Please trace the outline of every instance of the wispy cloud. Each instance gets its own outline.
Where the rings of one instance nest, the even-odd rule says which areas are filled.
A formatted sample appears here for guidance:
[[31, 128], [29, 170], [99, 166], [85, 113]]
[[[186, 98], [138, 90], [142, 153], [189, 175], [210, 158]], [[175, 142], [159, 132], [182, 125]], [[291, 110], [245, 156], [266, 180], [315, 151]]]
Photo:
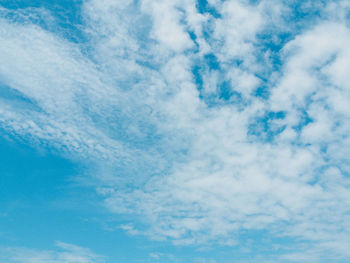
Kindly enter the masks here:
[[83, 248], [78, 246], [60, 242], [56, 242], [57, 250], [45, 250], [45, 251], [26, 248], [0, 248], [1, 254], [0, 259], [7, 263], [100, 263], [104, 262], [104, 258], [91, 252], [89, 249]]

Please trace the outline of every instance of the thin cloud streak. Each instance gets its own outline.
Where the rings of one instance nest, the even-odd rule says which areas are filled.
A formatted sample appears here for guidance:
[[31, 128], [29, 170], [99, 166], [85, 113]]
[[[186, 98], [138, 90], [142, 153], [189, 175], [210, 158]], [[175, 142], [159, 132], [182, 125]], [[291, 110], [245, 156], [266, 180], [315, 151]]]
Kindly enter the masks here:
[[93, 253], [88, 249], [84, 248], [74, 245], [61, 242], [56, 242], [57, 250], [47, 250], [43, 251], [26, 248], [15, 247], [11, 248], [0, 248], [1, 254], [0, 259], [5, 260], [6, 263], [101, 263], [105, 262], [104, 257], [97, 255]]

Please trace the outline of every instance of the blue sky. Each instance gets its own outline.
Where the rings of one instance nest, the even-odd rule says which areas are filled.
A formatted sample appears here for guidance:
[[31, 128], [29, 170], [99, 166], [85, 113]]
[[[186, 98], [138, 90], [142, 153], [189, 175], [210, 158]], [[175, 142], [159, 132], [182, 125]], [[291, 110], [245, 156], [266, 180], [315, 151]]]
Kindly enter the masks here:
[[191, 263], [348, 262], [350, 242], [350, 106], [350, 27], [350, 1], [228, 0], [94, 0], [0, 1], [0, 263], [95, 263], [182, 262]]

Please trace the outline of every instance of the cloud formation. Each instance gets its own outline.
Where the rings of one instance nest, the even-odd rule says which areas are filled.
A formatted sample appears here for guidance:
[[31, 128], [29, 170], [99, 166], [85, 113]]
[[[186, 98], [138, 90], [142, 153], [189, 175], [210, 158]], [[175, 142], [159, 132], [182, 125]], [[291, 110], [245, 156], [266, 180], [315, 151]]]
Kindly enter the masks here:
[[[98, 182], [97, 192], [101, 194], [111, 212], [136, 216], [135, 221], [121, 227], [133, 234], [145, 234], [157, 240], [171, 240], [177, 244], [220, 243], [224, 245], [243, 244], [247, 233], [259, 232], [272, 239], [288, 239], [293, 245], [284, 246], [274, 260], [307, 262], [350, 257], [346, 249], [350, 244], [349, 193], [349, 102], [350, 32], [345, 11], [350, 9], [345, 0], [317, 5], [311, 0], [293, 4], [277, 1], [158, 1], [154, 0], [130, 1], [88, 0], [81, 7], [86, 42], [76, 43], [32, 21], [33, 10], [10, 11], [1, 8], [0, 33], [0, 58], [7, 63], [0, 64], [0, 83], [3, 91], [0, 95], [0, 125], [3, 130], [36, 145], [48, 145], [77, 159], [86, 159], [103, 168], [94, 175]], [[42, 10], [35, 10], [45, 19]], [[306, 20], [301, 14], [309, 14]]]

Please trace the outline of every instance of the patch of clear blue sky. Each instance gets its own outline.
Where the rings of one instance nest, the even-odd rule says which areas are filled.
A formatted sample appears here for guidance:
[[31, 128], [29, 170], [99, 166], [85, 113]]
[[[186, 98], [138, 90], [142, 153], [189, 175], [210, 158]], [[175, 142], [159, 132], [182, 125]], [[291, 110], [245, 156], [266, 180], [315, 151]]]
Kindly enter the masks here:
[[109, 258], [107, 263], [122, 262], [138, 262], [149, 257], [149, 253], [168, 250], [160, 245], [147, 240], [141, 237], [130, 237], [123, 230], [106, 231], [106, 222], [111, 221], [110, 226], [120, 223], [112, 217], [96, 203], [98, 198], [95, 194], [94, 189], [80, 186], [75, 183], [73, 178], [78, 175], [84, 170], [83, 166], [56, 155], [48, 149], [37, 150], [1, 132], [0, 143], [0, 246], [10, 247], [19, 246], [43, 250], [54, 249], [55, 240], [74, 244], [92, 249], [96, 253], [105, 255]]

